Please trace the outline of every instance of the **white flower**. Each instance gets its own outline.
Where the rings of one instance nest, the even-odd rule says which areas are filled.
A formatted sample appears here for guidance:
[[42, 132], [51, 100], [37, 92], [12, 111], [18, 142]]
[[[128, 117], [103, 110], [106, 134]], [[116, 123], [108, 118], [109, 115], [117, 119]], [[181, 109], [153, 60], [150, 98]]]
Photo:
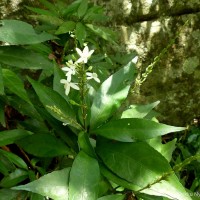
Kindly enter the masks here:
[[85, 46], [85, 47], [82, 52], [79, 48], [76, 48], [76, 50], [80, 57], [76, 62], [77, 63], [81, 63], [82, 62], [87, 63], [88, 60], [91, 56], [94, 51], [95, 50], [90, 50], [90, 52], [88, 46]]
[[68, 95], [70, 91], [70, 87], [71, 88], [78, 90], [79, 90], [79, 86], [78, 88], [77, 83], [73, 83], [67, 80], [63, 79], [61, 79], [60, 82], [61, 83], [65, 84], [64, 85], [65, 90], [65, 94]]
[[138, 56], [135, 56], [132, 60], [133, 63], [136, 64], [138, 60]]
[[99, 79], [97, 74], [96, 73], [86, 72], [87, 78], [88, 80], [93, 79], [97, 82], [100, 83], [100, 79]]
[[71, 79], [71, 75], [75, 75], [76, 71], [76, 66], [71, 59], [70, 61], [66, 62], [66, 65], [69, 67], [63, 67], [62, 69], [63, 71], [67, 71], [66, 75], [67, 77], [67, 81], [69, 81], [70, 83]]

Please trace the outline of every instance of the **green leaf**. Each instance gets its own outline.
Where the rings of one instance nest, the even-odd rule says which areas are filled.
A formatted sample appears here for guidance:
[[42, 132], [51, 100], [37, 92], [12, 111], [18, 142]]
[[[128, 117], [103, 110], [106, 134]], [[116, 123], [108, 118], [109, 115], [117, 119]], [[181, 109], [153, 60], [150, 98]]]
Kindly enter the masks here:
[[33, 7], [25, 6], [28, 10], [32, 10], [31, 11], [36, 13], [39, 14], [43, 15], [56, 16], [55, 14], [47, 10], [42, 9]]
[[0, 124], [4, 127], [6, 127], [5, 115], [4, 110], [5, 105], [0, 99]]
[[0, 87], [0, 95], [3, 95], [4, 93], [4, 85], [2, 72], [2, 68], [0, 65], [0, 84], [1, 82]]
[[100, 198], [97, 199], [99, 200], [124, 200], [125, 199], [125, 195], [106, 195], [108, 196], [104, 196]]
[[76, 24], [75, 35], [81, 46], [82, 46], [85, 40], [87, 35], [85, 27], [82, 23], [79, 22]]
[[97, 35], [105, 40], [113, 43], [116, 44], [116, 33], [115, 33], [108, 28], [98, 26], [91, 24], [86, 24], [86, 25], [89, 29], [91, 31]]
[[45, 58], [40, 54], [34, 52], [28, 49], [26, 49], [22, 47], [4, 46], [0, 46], [0, 63], [17, 67], [24, 69], [49, 69], [53, 68], [53, 66], [51, 62], [46, 58]]
[[17, 20], [1, 20], [0, 33], [0, 41], [9, 43], [11, 45], [17, 45], [34, 44], [43, 42], [48, 40], [55, 39], [55, 37], [54, 36], [44, 32], [39, 34], [37, 34], [31, 25], [25, 22]]
[[8, 69], [4, 69], [2, 70], [3, 74], [4, 82], [5, 87], [9, 88], [10, 91], [18, 96], [27, 102], [31, 102], [30, 101], [27, 94], [25, 88], [24, 90], [24, 85], [21, 79], [12, 71]]
[[6, 157], [14, 164], [18, 167], [20, 168], [27, 169], [29, 168], [27, 166], [23, 159], [16, 155], [10, 152], [5, 151], [0, 149], [0, 154], [4, 155]]
[[80, 151], [78, 155], [76, 157], [72, 166], [71, 173], [70, 171], [69, 190], [69, 199], [72, 200], [96, 200], [98, 195], [98, 187], [100, 179], [100, 175], [99, 168], [97, 160], [90, 157], [86, 154], [84, 152]]
[[11, 173], [7, 176], [2, 179], [1, 179], [0, 183], [0, 187], [4, 187], [6, 188], [14, 186], [28, 178], [28, 172], [24, 170], [20, 169], [16, 169], [15, 171]]
[[[56, 28], [57, 30], [57, 27], [61, 25], [64, 21], [58, 17], [46, 15], [31, 15], [30, 17], [42, 23], [43, 25], [37, 27], [37, 30], [46, 31], [46, 30], [48, 31], [49, 29], [55, 31]], [[55, 38], [57, 39], [56, 36]], [[42, 28], [43, 26], [43, 30]]]
[[57, 92], [67, 101], [69, 101], [69, 99], [67, 95], [65, 95], [65, 87], [64, 89], [63, 84], [60, 84], [60, 80], [62, 79], [66, 79], [65, 72], [64, 74], [63, 70], [61, 70], [59, 66], [55, 65], [54, 67], [54, 71], [53, 84], [53, 90]]
[[50, 2], [46, 0], [39, 0], [43, 5], [51, 11], [51, 13], [53, 13], [57, 15], [58, 15], [56, 11], [56, 7], [55, 4], [53, 4]]
[[157, 101], [151, 104], [143, 105], [132, 105], [128, 108], [130, 109], [125, 110], [122, 114], [121, 118], [143, 118], [155, 107], [161, 102], [159, 101]]
[[21, 198], [20, 200], [24, 199], [25, 197], [25, 196], [24, 192], [20, 191], [16, 191], [9, 189], [0, 189], [0, 199], [5, 200], [18, 200], [16, 199], [20, 197]]
[[82, 0], [80, 6], [78, 8], [77, 13], [79, 18], [81, 18], [85, 15], [88, 8], [88, 0]]
[[176, 147], [176, 143], [177, 139], [175, 139], [165, 144], [162, 143], [162, 138], [160, 137], [155, 137], [157, 138], [153, 138], [147, 141], [149, 145], [150, 145], [159, 152], [166, 158], [168, 162], [170, 162], [172, 157], [172, 154]]
[[53, 157], [61, 155], [66, 155], [70, 153], [70, 151], [68, 147], [60, 140], [56, 138], [56, 137], [49, 134], [35, 134], [22, 139], [17, 141], [17, 144], [21, 147], [27, 152], [35, 156], [42, 157]]
[[94, 150], [92, 146], [89, 138], [89, 134], [84, 132], [80, 132], [78, 135], [78, 143], [81, 150], [82, 150], [90, 156], [96, 158], [96, 155]]
[[0, 146], [3, 146], [14, 143], [16, 140], [21, 139], [32, 134], [34, 134], [30, 132], [25, 130], [17, 129], [13, 129], [15, 130], [11, 130], [1, 131], [0, 134]]
[[54, 117], [60, 121], [61, 121], [76, 128], [81, 129], [80, 125], [76, 122], [76, 117], [74, 112], [70, 105], [66, 102], [66, 100], [55, 91], [50, 88], [47, 87], [40, 83], [29, 78], [29, 80], [38, 96], [40, 100], [44, 106], [47, 111]]
[[13, 97], [8, 97], [8, 99], [9, 105], [10, 105], [17, 110], [23, 115], [26, 115], [33, 118], [34, 120], [34, 118], [38, 120], [43, 121], [42, 117], [39, 114], [36, 110], [34, 106], [31, 104], [25, 101], [17, 96], [11, 96]]
[[118, 109], [127, 96], [130, 88], [131, 82], [132, 82], [134, 78], [135, 70], [134, 64], [130, 62], [130, 63], [112, 75], [106, 80], [104, 81], [96, 93], [91, 107], [91, 113], [90, 124], [91, 128], [93, 128], [97, 127], [103, 123], [110, 117], [112, 116], [114, 112]]
[[176, 127], [163, 124], [155, 122], [150, 120], [133, 118], [128, 118], [126, 119], [122, 119], [114, 120], [109, 122], [97, 129], [92, 131], [92, 133], [94, 133], [110, 139], [112, 139], [124, 142], [132, 142], [138, 140], [145, 140], [159, 136], [164, 135], [168, 133], [181, 131], [187, 129], [184, 127]]
[[64, 169], [50, 173], [39, 178], [39, 179], [24, 185], [17, 186], [12, 188], [14, 190], [22, 190], [29, 191], [45, 196], [47, 196], [55, 200], [68, 200], [68, 181], [70, 168], [66, 168]]
[[76, 27], [76, 23], [73, 21], [66, 21], [68, 22], [64, 22], [58, 29], [55, 33], [57, 35], [67, 33], [70, 31], [74, 31], [75, 27]]
[[[169, 164], [165, 158], [159, 153], [149, 145], [145, 142], [129, 143], [125, 143], [109, 141], [102, 140], [97, 143], [97, 152], [100, 157], [108, 168], [120, 177], [131, 183], [140, 187], [142, 193], [146, 193], [152, 195], [160, 196], [164, 196], [169, 198], [181, 200], [191, 200], [191, 199], [173, 172]], [[169, 175], [164, 178], [164, 174], [169, 173]]]

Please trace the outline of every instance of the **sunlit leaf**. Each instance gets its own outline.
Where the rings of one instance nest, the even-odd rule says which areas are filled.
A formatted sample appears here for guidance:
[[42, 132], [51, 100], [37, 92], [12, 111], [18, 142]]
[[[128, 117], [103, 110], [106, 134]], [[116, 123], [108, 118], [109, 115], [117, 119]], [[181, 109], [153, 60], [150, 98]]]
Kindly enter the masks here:
[[29, 191], [45, 196], [47, 196], [55, 200], [68, 200], [68, 181], [70, 168], [66, 168], [61, 170], [53, 172], [43, 176], [37, 180], [36, 180], [25, 185], [22, 185], [14, 187], [11, 189], [18, 190], [22, 190]]
[[52, 63], [46, 58], [45, 58], [40, 54], [34, 52], [28, 49], [26, 49], [22, 47], [16, 46], [17, 47], [7, 46], [0, 46], [0, 63], [1, 63], [12, 66], [17, 67], [24, 69], [52, 69], [53, 67]]
[[10, 43], [8, 44], [14, 45], [18, 45], [31, 44], [40, 43], [48, 40], [55, 39], [55, 37], [54, 36], [44, 32], [39, 34], [37, 34], [31, 25], [25, 22], [17, 20], [1, 20], [0, 33], [0, 41]]
[[150, 120], [134, 118], [129, 118], [125, 119], [121, 119], [115, 120], [109, 122], [97, 129], [92, 131], [92, 133], [94, 133], [98, 135], [100, 135], [107, 138], [125, 142], [132, 142], [138, 140], [145, 140], [159, 136], [164, 135], [168, 133], [182, 131], [186, 129], [185, 127], [176, 127], [163, 124], [155, 122]]
[[16, 140], [21, 139], [25, 137], [34, 134], [30, 132], [25, 130], [19, 129], [12, 129], [14, 130], [10, 130], [2, 131], [0, 133], [0, 146], [3, 146], [14, 143]]
[[122, 114], [121, 118], [143, 118], [155, 107], [161, 102], [159, 101], [157, 101], [151, 104], [143, 105], [132, 105], [128, 108], [130, 109], [125, 110]]
[[88, 156], [88, 155], [81, 151], [76, 157], [72, 166], [71, 173], [70, 171], [69, 190], [69, 199], [72, 200], [96, 200], [98, 195], [98, 186], [100, 179], [100, 175], [99, 168], [97, 160]]
[[[138, 186], [142, 189], [142, 193], [146, 193], [152, 195], [160, 196], [164, 196], [170, 198], [180, 200], [191, 200], [191, 199], [173, 172], [169, 164], [165, 158], [159, 153], [145, 142], [129, 143], [124, 143], [118, 142], [101, 140], [97, 145], [97, 152], [107, 167], [117, 175], [123, 179]], [[170, 172], [170, 174], [162, 180], [163, 175]]]
[[70, 151], [68, 147], [60, 140], [56, 138], [56, 137], [49, 134], [35, 134], [22, 139], [17, 141], [17, 144], [30, 154], [40, 157], [53, 157], [61, 155], [66, 155], [70, 153]]
[[173, 151], [174, 151], [176, 147], [176, 143], [177, 139], [171, 140], [173, 141], [168, 142], [165, 144], [162, 143], [162, 141], [161, 137], [155, 137], [157, 138], [153, 138], [149, 140], [147, 140], [148, 144], [150, 145], [164, 156], [168, 161], [169, 163], [171, 160]]
[[130, 85], [134, 78], [135, 70], [134, 64], [130, 62], [130, 63], [112, 75], [106, 80], [104, 81], [96, 93], [91, 107], [91, 115], [90, 124], [91, 128], [93, 128], [97, 127], [103, 123], [110, 117], [112, 116], [114, 112], [118, 109], [127, 96], [130, 88]]

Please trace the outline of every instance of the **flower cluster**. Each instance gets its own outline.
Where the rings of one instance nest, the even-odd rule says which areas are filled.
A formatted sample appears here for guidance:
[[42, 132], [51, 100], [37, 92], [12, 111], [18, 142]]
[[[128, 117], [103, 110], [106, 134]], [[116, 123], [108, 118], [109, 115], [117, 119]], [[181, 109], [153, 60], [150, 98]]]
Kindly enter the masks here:
[[[70, 88], [72, 88], [76, 90], [78, 90], [80, 89], [78, 85], [78, 83], [75, 83], [71, 82], [72, 78], [72, 76], [76, 74], [77, 73], [77, 69], [80, 63], [84, 64], [88, 62], [88, 60], [91, 56], [94, 51], [95, 50], [89, 50], [88, 46], [85, 46], [85, 47], [82, 52], [79, 48], [76, 48], [76, 50], [80, 57], [76, 62], [74, 62], [71, 60], [70, 60], [67, 62], [66, 63], [67, 66], [62, 68], [62, 70], [66, 72], [66, 79], [62, 79], [61, 78], [60, 83], [64, 84], [65, 92], [66, 95], [68, 95], [70, 91]], [[99, 83], [100, 81], [97, 74], [93, 72], [86, 72], [87, 80], [89, 80], [93, 79], [97, 82]]]

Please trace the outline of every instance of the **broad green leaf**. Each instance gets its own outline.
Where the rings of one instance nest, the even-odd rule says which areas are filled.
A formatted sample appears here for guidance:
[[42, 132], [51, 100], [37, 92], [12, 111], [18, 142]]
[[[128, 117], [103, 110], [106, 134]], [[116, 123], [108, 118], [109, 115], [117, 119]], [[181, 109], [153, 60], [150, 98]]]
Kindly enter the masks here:
[[81, 129], [80, 125], [76, 122], [76, 117], [74, 112], [72, 108], [62, 96], [61, 96], [55, 91], [50, 88], [47, 87], [40, 83], [29, 78], [29, 80], [38, 96], [40, 100], [44, 106], [47, 111], [54, 117], [60, 121], [62, 121], [62, 122], [75, 127], [76, 128]]
[[64, 169], [50, 173], [41, 177], [37, 180], [36, 180], [25, 185], [22, 185], [14, 187], [11, 189], [18, 190], [22, 190], [29, 191], [45, 196], [47, 196], [55, 200], [68, 200], [68, 181], [70, 168], [66, 168]]
[[39, 34], [37, 34], [31, 25], [25, 22], [17, 20], [1, 20], [0, 33], [0, 41], [9, 43], [11, 45], [20, 45], [31, 44], [40, 43], [48, 40], [55, 39], [55, 37], [54, 36], [44, 32]]
[[108, 196], [103, 196], [103, 197], [96, 199], [99, 200], [124, 200], [125, 199], [125, 195], [106, 195]]
[[55, 33], [57, 35], [67, 33], [70, 31], [74, 31], [75, 27], [76, 27], [76, 23], [73, 21], [66, 21], [68, 22], [64, 22], [58, 29]]
[[18, 96], [27, 102], [31, 102], [30, 101], [27, 94], [25, 89], [24, 88], [24, 84], [20, 78], [12, 71], [8, 69], [4, 69], [2, 70], [3, 74], [4, 84], [10, 91]]
[[4, 85], [2, 72], [2, 68], [0, 65], [0, 84], [1, 82], [0, 87], [0, 95], [3, 95], [4, 93]]
[[143, 118], [155, 107], [161, 102], [159, 101], [157, 101], [151, 104], [143, 105], [132, 105], [128, 108], [130, 109], [125, 110], [122, 114], [121, 118]]
[[89, 29], [90, 30], [97, 35], [105, 40], [116, 44], [116, 33], [115, 33], [108, 28], [98, 26], [91, 24], [86, 24], [86, 25]]
[[23, 159], [16, 155], [10, 152], [5, 151], [1, 149], [0, 150], [0, 156], [1, 154], [8, 158], [11, 162], [17, 166], [17, 167], [25, 169], [29, 169], [28, 168], [26, 164]]
[[56, 137], [49, 134], [35, 134], [22, 139], [17, 141], [17, 144], [30, 154], [40, 157], [53, 157], [61, 155], [66, 155], [70, 153], [70, 151], [68, 147], [60, 140], [56, 138]]
[[69, 188], [69, 199], [72, 200], [96, 200], [98, 195], [98, 187], [100, 179], [100, 173], [98, 163], [96, 159], [90, 157], [86, 154], [84, 152], [80, 151], [78, 155], [76, 157], [72, 166], [71, 173], [70, 171]]
[[85, 28], [85, 26], [80, 22], [79, 21], [76, 25], [75, 33], [76, 37], [80, 44], [82, 46], [86, 38], [87, 34]]
[[16, 166], [6, 157], [2, 154], [1, 153], [0, 160], [1, 165], [0, 163], [0, 169], [1, 169], [3, 174], [7, 176], [8, 176], [10, 172], [14, 171], [16, 168]]
[[96, 155], [94, 150], [89, 139], [89, 134], [84, 132], [80, 132], [78, 135], [78, 142], [80, 149], [86, 153], [90, 156], [96, 158]]
[[28, 172], [24, 170], [20, 169], [16, 169], [15, 171], [11, 173], [7, 176], [6, 176], [2, 179], [1, 179], [0, 183], [0, 187], [4, 187], [7, 188], [12, 187], [23, 181], [28, 178]]
[[118, 109], [127, 96], [130, 88], [131, 82], [133, 81], [135, 72], [135, 68], [133, 63], [128, 63], [128, 65], [127, 65], [112, 75], [106, 80], [105, 80], [97, 91], [94, 98], [91, 108], [91, 115], [90, 124], [91, 128], [93, 128], [97, 127], [103, 123], [110, 117], [112, 116], [114, 112]]
[[81, 18], [85, 15], [88, 8], [88, 0], [82, 0], [80, 6], [78, 8], [77, 13], [79, 18]]
[[17, 198], [20, 198], [20, 200], [24, 199], [26, 194], [25, 192], [21, 191], [16, 191], [9, 189], [0, 189], [0, 199], [5, 200], [17, 200]]
[[19, 129], [12, 129], [14, 130], [10, 130], [2, 131], [0, 133], [0, 146], [3, 146], [14, 143], [16, 140], [21, 139], [25, 137], [34, 134], [30, 132], [25, 130]]
[[149, 140], [147, 140], [148, 144], [158, 151], [159, 152], [166, 158], [168, 162], [170, 162], [172, 157], [172, 154], [176, 147], [176, 143], [177, 139], [175, 139], [165, 144], [162, 143], [162, 141], [161, 137], [155, 137], [157, 138], [153, 138]]
[[52, 63], [46, 58], [45, 58], [40, 54], [34, 52], [28, 49], [26, 49], [22, 47], [4, 46], [0, 46], [0, 63], [17, 67], [24, 69], [52, 69], [53, 67]]
[[163, 124], [155, 122], [150, 120], [133, 118], [128, 118], [126, 119], [122, 119], [114, 120], [109, 122], [97, 129], [92, 131], [92, 133], [94, 133], [110, 139], [112, 139], [124, 142], [132, 142], [138, 140], [145, 140], [153, 138], [159, 136], [164, 135], [168, 133], [182, 131], [186, 129], [183, 127], [176, 127]]
[[[103, 161], [106, 166], [117, 175], [123, 179], [133, 184], [138, 186], [142, 189], [141, 193], [146, 193], [152, 195], [160, 196], [164, 196], [170, 198], [180, 200], [191, 200], [191, 199], [173, 172], [169, 164], [165, 158], [159, 153], [149, 145], [145, 142], [129, 143], [123, 143], [119, 142], [109, 141], [102, 140], [101, 142], [97, 143], [97, 152], [100, 157]], [[168, 173], [168, 176], [164, 178], [164, 174]]]
[[4, 127], [6, 127], [5, 115], [4, 110], [5, 105], [0, 99], [0, 124]]

